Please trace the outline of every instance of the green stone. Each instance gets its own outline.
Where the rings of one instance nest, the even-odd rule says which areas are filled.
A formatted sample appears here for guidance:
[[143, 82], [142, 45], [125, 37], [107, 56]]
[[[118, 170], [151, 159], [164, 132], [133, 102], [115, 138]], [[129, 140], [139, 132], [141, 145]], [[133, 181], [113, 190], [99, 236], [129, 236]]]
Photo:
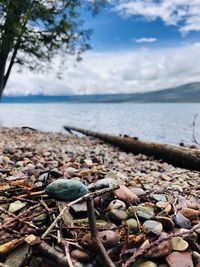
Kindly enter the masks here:
[[139, 228], [138, 223], [136, 220], [131, 218], [132, 219], [127, 220], [126, 222], [128, 226], [128, 230], [129, 234], [135, 234], [139, 232]]
[[88, 193], [88, 190], [86, 186], [81, 182], [76, 180], [64, 179], [59, 179], [51, 183], [46, 187], [45, 192], [51, 197], [61, 200], [71, 201], [79, 198]]
[[137, 214], [137, 216], [145, 219], [150, 219], [154, 217], [155, 215], [153, 210], [144, 206], [130, 206], [127, 210], [128, 219], [129, 218], [135, 218], [135, 214]]

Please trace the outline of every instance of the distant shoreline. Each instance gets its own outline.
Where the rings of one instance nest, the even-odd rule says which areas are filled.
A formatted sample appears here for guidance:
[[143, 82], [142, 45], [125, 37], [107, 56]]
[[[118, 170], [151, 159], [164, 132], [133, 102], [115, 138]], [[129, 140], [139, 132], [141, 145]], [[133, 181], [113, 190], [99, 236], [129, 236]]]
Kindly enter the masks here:
[[48, 95], [41, 95], [43, 94], [38, 95], [18, 96], [3, 96], [0, 102], [3, 103], [200, 103], [200, 82], [196, 82], [194, 83], [186, 84], [181, 86], [157, 91], [153, 91], [144, 93], [130, 93], [108, 94], [102, 94], [80, 95], [70, 95], [66, 96], [62, 95], [54, 95], [56, 96]]

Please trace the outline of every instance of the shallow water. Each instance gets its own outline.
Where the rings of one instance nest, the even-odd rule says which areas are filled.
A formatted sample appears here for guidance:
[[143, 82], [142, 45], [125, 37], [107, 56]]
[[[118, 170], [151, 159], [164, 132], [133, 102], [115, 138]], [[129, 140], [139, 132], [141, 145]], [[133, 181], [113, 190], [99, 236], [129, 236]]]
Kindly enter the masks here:
[[138, 136], [140, 139], [165, 143], [174, 143], [176, 144], [180, 142], [191, 143], [192, 135], [192, 125], [194, 114], [199, 113], [196, 126], [196, 137], [200, 142], [200, 104], [184, 103], [185, 104], [169, 103], [159, 103], [137, 104], [131, 103], [109, 104], [78, 104], [56, 103], [52, 103], [48, 104], [0, 104], [0, 119], [1, 125], [6, 127], [23, 126], [30, 126], [45, 131], [65, 132], [61, 126], [66, 125], [80, 127], [96, 131], [118, 134], [127, 134], [133, 136]]

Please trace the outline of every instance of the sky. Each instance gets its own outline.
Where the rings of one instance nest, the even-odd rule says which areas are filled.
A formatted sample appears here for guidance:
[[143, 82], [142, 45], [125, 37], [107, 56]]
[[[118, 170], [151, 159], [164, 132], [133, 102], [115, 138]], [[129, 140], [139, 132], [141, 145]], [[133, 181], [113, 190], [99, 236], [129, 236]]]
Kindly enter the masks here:
[[93, 49], [85, 53], [81, 62], [76, 63], [73, 58], [69, 58], [62, 74], [62, 79], [57, 79], [56, 75], [56, 71], [60, 63], [59, 57], [54, 59], [53, 66], [47, 73], [32, 73], [27, 70], [23, 70], [19, 73], [16, 67], [13, 70], [5, 92], [8, 95], [23, 95], [34, 94], [57, 95], [86, 94], [123, 93], [145, 92], [164, 89], [192, 82], [200, 81], [200, 0], [108, 0], [109, 4], [94, 18], [88, 11], [83, 12], [83, 18], [85, 21], [85, 27], [93, 29], [93, 33], [91, 37], [90, 43]]

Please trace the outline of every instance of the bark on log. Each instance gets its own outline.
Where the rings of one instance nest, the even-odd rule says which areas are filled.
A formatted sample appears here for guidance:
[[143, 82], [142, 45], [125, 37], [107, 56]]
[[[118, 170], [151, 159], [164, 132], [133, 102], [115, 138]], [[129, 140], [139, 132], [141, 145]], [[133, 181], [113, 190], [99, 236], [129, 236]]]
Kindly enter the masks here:
[[116, 146], [125, 151], [130, 152], [137, 154], [141, 153], [150, 156], [152, 156], [157, 159], [160, 159], [173, 165], [179, 167], [194, 170], [200, 171], [200, 149], [193, 149], [181, 147], [174, 145], [162, 144], [137, 140], [133, 137], [124, 137], [101, 133], [96, 132], [75, 127], [65, 126], [64, 125], [64, 129], [68, 131], [71, 130], [79, 132], [88, 136], [91, 136], [102, 140], [115, 146]]

